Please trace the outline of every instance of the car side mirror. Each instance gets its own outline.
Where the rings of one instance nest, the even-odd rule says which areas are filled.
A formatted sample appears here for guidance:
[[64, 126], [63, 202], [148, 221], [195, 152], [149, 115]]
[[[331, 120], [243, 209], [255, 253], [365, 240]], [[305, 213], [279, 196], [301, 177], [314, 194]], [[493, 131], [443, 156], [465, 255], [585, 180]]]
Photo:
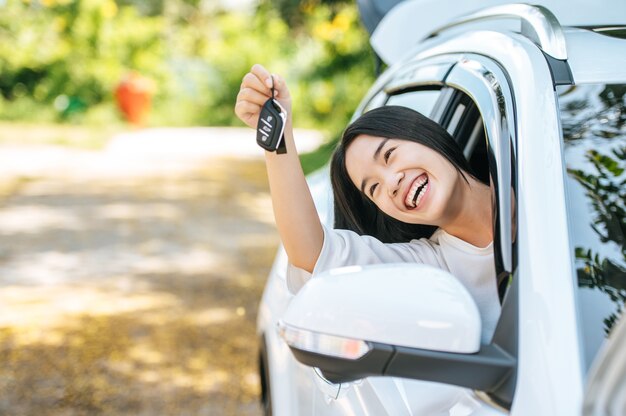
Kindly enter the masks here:
[[306, 365], [318, 368], [328, 380], [337, 383], [351, 381], [370, 376], [393, 376], [447, 383], [487, 391], [498, 385], [515, 366], [515, 360], [499, 347], [480, 343], [481, 319], [473, 298], [456, 278], [445, 271], [424, 265], [403, 263], [367, 266], [353, 266], [329, 271], [310, 280], [293, 299], [279, 324], [279, 331], [297, 360]]

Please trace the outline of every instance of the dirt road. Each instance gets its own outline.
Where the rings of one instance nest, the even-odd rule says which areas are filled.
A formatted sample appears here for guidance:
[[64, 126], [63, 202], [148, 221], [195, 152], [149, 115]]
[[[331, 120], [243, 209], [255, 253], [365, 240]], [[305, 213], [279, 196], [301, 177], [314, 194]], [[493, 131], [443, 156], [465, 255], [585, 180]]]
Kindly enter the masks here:
[[258, 158], [234, 159], [230, 153], [212, 154], [210, 149], [177, 155], [166, 146], [150, 155], [145, 143], [122, 138], [100, 153], [56, 148], [0, 148], [0, 415], [259, 415], [255, 327], [256, 309], [278, 241], [274, 227], [263, 162]]

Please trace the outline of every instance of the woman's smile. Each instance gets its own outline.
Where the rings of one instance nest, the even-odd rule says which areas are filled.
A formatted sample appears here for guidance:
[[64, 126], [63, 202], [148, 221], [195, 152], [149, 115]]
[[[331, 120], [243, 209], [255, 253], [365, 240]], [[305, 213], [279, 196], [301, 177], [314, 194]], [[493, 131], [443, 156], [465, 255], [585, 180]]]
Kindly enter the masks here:
[[429, 188], [428, 175], [427, 173], [423, 173], [415, 179], [408, 190], [404, 199], [405, 206], [411, 210], [415, 210], [419, 208], [427, 193]]

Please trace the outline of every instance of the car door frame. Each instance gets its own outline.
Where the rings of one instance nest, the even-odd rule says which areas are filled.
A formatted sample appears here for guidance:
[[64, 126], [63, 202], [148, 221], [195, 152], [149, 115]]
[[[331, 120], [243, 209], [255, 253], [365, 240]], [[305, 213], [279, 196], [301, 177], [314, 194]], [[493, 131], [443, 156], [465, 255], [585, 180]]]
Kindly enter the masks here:
[[[519, 297], [518, 356], [523, 365], [518, 367], [516, 387], [512, 408], [513, 414], [548, 414], [555, 409], [570, 414], [577, 413], [582, 397], [582, 359], [576, 326], [575, 285], [570, 268], [563, 266], [571, 264], [571, 251], [569, 247], [559, 120], [557, 110], [554, 80], [545, 55], [537, 45], [520, 34], [491, 31], [476, 31], [461, 37], [445, 37], [426, 42], [411, 52], [412, 60], [417, 61], [453, 54], [473, 54], [488, 57], [502, 68], [515, 96], [515, 134], [518, 138], [512, 154], [516, 167], [511, 174], [515, 184], [517, 229], [516, 234], [517, 249], [511, 254], [517, 256], [517, 278], [513, 280]], [[384, 74], [372, 89], [376, 94], [391, 76]]]

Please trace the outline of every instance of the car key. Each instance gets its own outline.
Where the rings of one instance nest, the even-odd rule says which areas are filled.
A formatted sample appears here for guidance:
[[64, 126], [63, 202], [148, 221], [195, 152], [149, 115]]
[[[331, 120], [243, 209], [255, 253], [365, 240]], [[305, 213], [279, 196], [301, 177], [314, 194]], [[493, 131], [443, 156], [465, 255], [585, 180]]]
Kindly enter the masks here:
[[272, 97], [266, 101], [261, 110], [257, 126], [257, 144], [266, 150], [272, 152], [279, 154], [283, 154], [287, 152], [284, 137], [284, 130], [287, 117], [287, 112], [274, 97], [274, 81], [272, 76]]

